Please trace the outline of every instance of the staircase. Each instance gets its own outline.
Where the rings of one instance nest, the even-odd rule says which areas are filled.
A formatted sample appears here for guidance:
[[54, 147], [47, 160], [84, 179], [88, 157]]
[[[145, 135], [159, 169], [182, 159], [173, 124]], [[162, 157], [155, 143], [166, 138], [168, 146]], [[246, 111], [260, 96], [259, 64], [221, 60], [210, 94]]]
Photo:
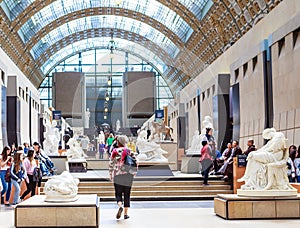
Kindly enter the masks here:
[[[221, 180], [220, 177], [211, 177], [209, 180], [209, 186], [202, 186], [202, 177], [188, 178], [172, 178], [168, 179], [162, 178], [141, 178], [137, 177], [133, 183], [133, 187], [131, 193], [131, 201], [148, 201], [177, 200], [211, 200], [218, 194], [230, 194], [233, 192], [228, 184]], [[81, 179], [79, 186], [79, 194], [96, 194], [100, 197], [101, 201], [114, 201], [114, 185], [106, 179], [102, 178], [97, 179]], [[44, 181], [40, 189], [41, 194], [44, 194]]]

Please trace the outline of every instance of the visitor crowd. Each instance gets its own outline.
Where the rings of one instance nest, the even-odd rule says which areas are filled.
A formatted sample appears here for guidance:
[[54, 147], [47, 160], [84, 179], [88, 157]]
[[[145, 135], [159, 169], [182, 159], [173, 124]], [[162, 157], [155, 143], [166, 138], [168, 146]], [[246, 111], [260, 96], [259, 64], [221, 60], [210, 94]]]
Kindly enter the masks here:
[[[225, 181], [232, 181], [233, 177], [233, 158], [239, 155], [244, 155], [244, 159], [246, 159], [248, 155], [252, 152], [256, 150], [254, 143], [254, 139], [250, 138], [247, 143], [247, 148], [244, 152], [240, 149], [238, 141], [229, 142], [226, 149], [224, 150], [222, 154], [217, 152], [211, 154], [211, 165], [209, 168], [210, 174], [219, 175], [223, 175]], [[296, 182], [300, 183], [300, 145], [298, 148], [294, 145], [289, 146], [289, 157], [287, 163], [287, 175], [289, 179], [289, 182]], [[208, 184], [207, 183], [206, 178], [204, 178], [204, 185]], [[203, 170], [202, 172], [206, 174]]]
[[[10, 206], [10, 201], [12, 186], [14, 186], [14, 193], [12, 201], [12, 204], [15, 205], [24, 200], [29, 193], [33, 196], [36, 192], [36, 186], [40, 186], [42, 178], [42, 176], [50, 176], [54, 174], [55, 168], [53, 163], [49, 157], [45, 154], [41, 147], [39, 143], [34, 142], [31, 148], [28, 143], [24, 143], [23, 146], [16, 147], [14, 144], [10, 147], [9, 146], [5, 146], [0, 156], [0, 174], [1, 180], [0, 184], [1, 194], [1, 204], [5, 204], [6, 206]], [[26, 190], [20, 197], [21, 189], [21, 185], [24, 181], [26, 185]]]

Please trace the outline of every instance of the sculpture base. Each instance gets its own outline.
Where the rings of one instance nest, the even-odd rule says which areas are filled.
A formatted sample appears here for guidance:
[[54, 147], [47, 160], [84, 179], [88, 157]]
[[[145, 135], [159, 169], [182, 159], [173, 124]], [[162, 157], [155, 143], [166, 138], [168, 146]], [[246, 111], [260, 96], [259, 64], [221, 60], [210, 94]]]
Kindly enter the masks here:
[[143, 161], [145, 162], [139, 162], [139, 164], [138, 171], [136, 176], [174, 176], [172, 171], [171, 170], [169, 165], [173, 163], [167, 162], [149, 162]]
[[15, 228], [28, 227], [48, 227], [46, 228], [55, 227], [99, 227], [99, 212], [100, 214], [99, 205], [99, 200], [96, 194], [90, 195], [78, 195], [78, 200], [75, 202], [69, 202], [51, 203], [45, 202], [46, 195], [36, 195], [22, 202], [16, 206], [15, 211]]
[[201, 163], [199, 162], [200, 156], [199, 151], [197, 155], [186, 155], [182, 157], [181, 170], [182, 173], [197, 174], [200, 172], [201, 168]]
[[237, 191], [237, 195], [240, 196], [260, 197], [290, 197], [297, 196], [297, 189], [285, 190], [246, 190], [238, 189]]
[[214, 200], [214, 211], [216, 215], [222, 218], [230, 220], [237, 219], [274, 219], [291, 218], [295, 218], [299, 219], [300, 215], [300, 195], [292, 197], [242, 197], [235, 194], [219, 194]]
[[74, 159], [73, 161], [73, 159], [68, 161], [69, 167], [69, 172], [87, 172], [87, 161], [84, 159]]
[[72, 197], [68, 197], [64, 198], [62, 197], [52, 197], [46, 196], [45, 200], [44, 200], [45, 202], [54, 203], [59, 203], [70, 202], [74, 202], [78, 200], [79, 198], [78, 196]]

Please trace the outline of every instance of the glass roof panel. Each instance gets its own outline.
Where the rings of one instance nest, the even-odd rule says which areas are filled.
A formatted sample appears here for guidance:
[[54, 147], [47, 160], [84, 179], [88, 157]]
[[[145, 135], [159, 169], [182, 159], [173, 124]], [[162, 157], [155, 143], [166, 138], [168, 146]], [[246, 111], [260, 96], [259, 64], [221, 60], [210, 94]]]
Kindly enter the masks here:
[[[67, 57], [79, 51], [84, 50], [95, 48], [106, 48], [107, 45], [111, 37], [99, 37], [97, 38], [91, 38], [84, 40], [76, 42], [62, 49], [49, 58], [42, 66], [41, 69], [44, 74], [46, 74], [62, 60]], [[151, 51], [136, 43], [123, 39], [115, 38], [114, 40], [119, 50], [125, 50], [132, 53], [138, 55], [143, 58], [147, 61], [152, 63], [155, 66], [162, 72], [165, 65], [163, 61], [152, 52]], [[109, 51], [106, 52], [109, 54]]]
[[179, 2], [192, 12], [200, 21], [204, 15], [203, 14], [203, 10], [207, 3], [212, 1], [210, 0], [178, 0], [178, 2]]
[[[136, 33], [152, 41], [157, 44], [167, 52], [171, 56], [172, 56], [179, 51], [175, 44], [168, 38], [164, 34], [145, 23], [129, 18], [118, 16], [110, 15], [102, 16], [94, 16], [82, 18], [66, 23], [57, 28], [53, 30], [45, 36], [32, 48], [31, 52], [36, 60], [45, 50], [58, 41], [69, 35], [73, 34], [90, 29], [102, 28], [115, 29], [119, 29], [131, 32]], [[96, 37], [98, 35], [94, 33]]]
[[[52, 22], [58, 18], [69, 13], [84, 9], [90, 8], [101, 7], [117, 7], [113, 0], [58, 0], [47, 6], [38, 12], [34, 15], [22, 26], [20, 30], [24, 35], [24, 41], [25, 43], [40, 30], [48, 24]], [[151, 0], [123, 0], [120, 6], [122, 8], [131, 10], [139, 12], [148, 16], [162, 23], [171, 30], [184, 42], [192, 29], [178, 14], [166, 6], [165, 6], [157, 1]]]
[[6, 10], [7, 16], [11, 19], [9, 20], [13, 20], [22, 12], [33, 2], [36, 0], [3, 0], [2, 3], [7, 7], [8, 13]]

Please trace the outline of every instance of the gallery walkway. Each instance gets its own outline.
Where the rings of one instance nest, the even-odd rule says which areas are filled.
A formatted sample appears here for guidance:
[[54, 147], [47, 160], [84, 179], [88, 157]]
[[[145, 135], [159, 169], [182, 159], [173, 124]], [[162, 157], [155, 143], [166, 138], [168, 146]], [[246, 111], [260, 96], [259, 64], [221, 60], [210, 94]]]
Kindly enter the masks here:
[[[208, 228], [212, 227], [217, 228], [226, 228], [224, 227], [239, 228], [241, 227], [246, 228], [280, 228], [284, 227], [295, 228], [299, 228], [299, 220], [248, 220], [226, 221], [216, 216], [213, 211], [213, 201], [194, 201], [190, 202], [132, 202], [132, 207], [129, 212], [131, 217], [127, 220], [122, 219], [118, 220], [115, 219], [116, 209], [116, 203], [108, 202], [101, 203], [100, 216], [100, 228], [150, 228], [154, 227], [159, 228], [166, 228], [170, 227], [175, 228], [183, 228], [195, 227]], [[13, 221], [14, 213], [13, 208], [8, 208], [1, 205], [0, 214], [0, 228], [14, 228]]]

